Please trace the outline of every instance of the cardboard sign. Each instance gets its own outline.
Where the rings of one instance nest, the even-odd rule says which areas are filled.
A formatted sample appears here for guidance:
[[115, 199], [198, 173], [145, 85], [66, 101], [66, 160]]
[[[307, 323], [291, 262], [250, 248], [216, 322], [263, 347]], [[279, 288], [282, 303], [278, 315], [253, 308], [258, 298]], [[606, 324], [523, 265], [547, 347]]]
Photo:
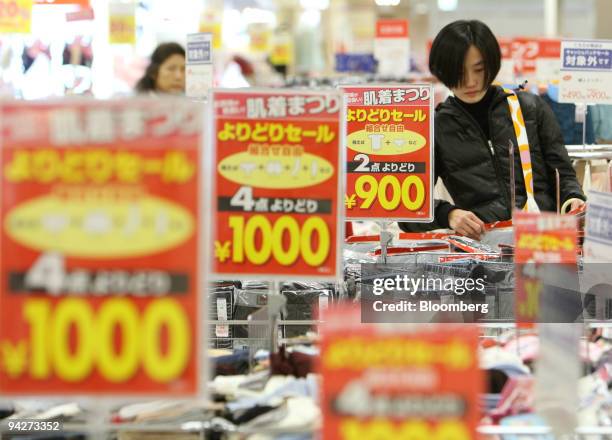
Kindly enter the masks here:
[[561, 44], [561, 79], [559, 87], [559, 103], [612, 104], [612, 40], [564, 40]]
[[186, 60], [186, 96], [198, 99], [204, 99], [207, 95], [213, 84], [212, 44], [213, 34], [189, 34], [187, 37]]
[[479, 394], [482, 390], [483, 380], [478, 364], [478, 328], [474, 325], [444, 325], [414, 326], [411, 330], [392, 329], [359, 322], [359, 310], [336, 308], [326, 310], [326, 322], [322, 327], [321, 357], [319, 369], [322, 379], [323, 438], [341, 440], [409, 438], [416, 440], [443, 439], [476, 439], [476, 427], [479, 420]]
[[201, 110], [196, 104], [182, 100], [137, 99], [109, 101], [78, 101], [47, 103], [10, 103], [2, 106], [0, 169], [2, 173], [0, 252], [0, 394], [68, 395], [73, 394], [102, 395], [194, 395], [198, 389], [199, 366], [199, 297], [203, 265], [199, 257], [200, 192], [198, 167], [202, 137]]
[[410, 45], [408, 20], [394, 19], [383, 19], [376, 22], [376, 34], [374, 55], [378, 63], [378, 73], [384, 75], [390, 75], [395, 77], [408, 74], [410, 70]]
[[10, 34], [14, 33], [25, 34], [29, 34], [31, 27], [31, 20], [33, 0], [0, 0], [0, 34]]
[[415, 85], [402, 86], [347, 87], [343, 88], [347, 101], [347, 182], [345, 199], [346, 217], [352, 219], [392, 219], [396, 221], [414, 221], [425, 222], [433, 220], [433, 93], [431, 85]]
[[213, 208], [214, 274], [225, 279], [257, 279], [334, 279], [339, 274], [340, 244], [342, 222], [339, 189], [343, 176], [340, 158], [343, 139], [342, 120], [342, 95], [338, 92], [318, 93], [279, 91], [229, 91], [215, 90], [213, 94], [214, 116], [213, 121], [214, 177]]
[[513, 218], [513, 222], [515, 229], [515, 314], [517, 322], [536, 322], [542, 316], [541, 303], [541, 295], [545, 283], [539, 269], [543, 263], [549, 267], [557, 267], [568, 266], [572, 272], [576, 272], [577, 230], [576, 219], [572, 216], [561, 216], [550, 213], [532, 213], [516, 212]]

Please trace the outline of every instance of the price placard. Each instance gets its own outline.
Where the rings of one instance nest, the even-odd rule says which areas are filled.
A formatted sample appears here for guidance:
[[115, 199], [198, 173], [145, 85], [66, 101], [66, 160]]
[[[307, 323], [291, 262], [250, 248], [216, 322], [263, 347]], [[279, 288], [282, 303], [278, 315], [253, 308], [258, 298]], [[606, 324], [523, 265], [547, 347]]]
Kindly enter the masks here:
[[322, 392], [323, 438], [343, 440], [408, 438], [417, 440], [444, 439], [470, 440], [477, 439], [475, 429], [479, 419], [479, 393], [482, 389], [482, 375], [478, 365], [478, 330], [476, 326], [436, 325], [414, 327], [412, 331], [395, 329], [391, 332], [375, 325], [360, 323], [359, 309], [334, 308], [326, 311], [326, 322], [322, 327], [322, 339], [319, 371], [323, 380]]
[[513, 218], [515, 234], [515, 312], [517, 322], [534, 323], [541, 317], [541, 297], [545, 284], [540, 269], [541, 265], [567, 265], [575, 271], [577, 244], [577, 231], [576, 218], [572, 216], [561, 216], [549, 213], [532, 213], [516, 212]]
[[344, 87], [347, 104], [347, 136], [346, 141], [347, 163], [347, 182], [344, 202], [347, 219], [392, 219], [396, 221], [410, 221], [427, 222], [433, 220], [433, 129], [433, 94], [431, 85]]
[[340, 146], [343, 139], [341, 127], [342, 97], [341, 93], [295, 93], [283, 91], [218, 91], [213, 91], [214, 107], [213, 133], [215, 177], [213, 198], [214, 202], [213, 211], [214, 274], [225, 279], [229, 276], [251, 279], [255, 277], [291, 279], [333, 279], [339, 274], [341, 215], [339, 189], [341, 178]]
[[200, 209], [198, 165], [202, 135], [201, 109], [191, 102], [141, 99], [126, 101], [89, 101], [49, 104], [10, 104], [2, 106], [2, 142], [0, 166], [2, 174], [0, 263], [0, 391], [9, 394], [147, 394], [188, 395], [198, 392], [199, 303], [200, 265], [198, 245]]
[[564, 40], [561, 44], [561, 79], [559, 85], [559, 103], [612, 104], [612, 40]]

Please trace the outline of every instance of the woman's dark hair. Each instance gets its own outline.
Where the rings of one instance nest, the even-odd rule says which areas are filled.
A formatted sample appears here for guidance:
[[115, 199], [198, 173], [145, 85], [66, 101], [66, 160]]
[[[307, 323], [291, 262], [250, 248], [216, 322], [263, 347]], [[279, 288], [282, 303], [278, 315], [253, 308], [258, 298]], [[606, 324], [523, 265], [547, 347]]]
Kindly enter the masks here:
[[144, 76], [140, 79], [136, 85], [136, 90], [139, 92], [144, 92], [151, 91], [156, 89], [155, 85], [158, 72], [161, 65], [170, 57], [177, 54], [185, 57], [185, 49], [180, 44], [173, 42], [169, 42], [167, 43], [163, 43], [157, 46], [151, 57], [150, 63], [145, 72]]
[[447, 25], [438, 33], [433, 42], [429, 58], [429, 66], [430, 72], [449, 88], [455, 88], [461, 85], [464, 74], [464, 60], [469, 47], [473, 45], [479, 50], [483, 58], [485, 78], [485, 83], [488, 87], [493, 81], [499, 72], [501, 60], [501, 53], [498, 41], [488, 26], [479, 20], [458, 20]]

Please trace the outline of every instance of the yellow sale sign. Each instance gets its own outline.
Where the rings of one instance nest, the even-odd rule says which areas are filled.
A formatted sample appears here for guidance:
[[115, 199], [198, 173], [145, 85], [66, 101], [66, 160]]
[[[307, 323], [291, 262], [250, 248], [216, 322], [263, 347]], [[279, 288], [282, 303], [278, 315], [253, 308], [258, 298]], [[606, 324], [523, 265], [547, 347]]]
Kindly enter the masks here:
[[11, 33], [16, 33], [29, 34], [31, 30], [31, 16], [33, 0], [0, 0], [0, 34]]

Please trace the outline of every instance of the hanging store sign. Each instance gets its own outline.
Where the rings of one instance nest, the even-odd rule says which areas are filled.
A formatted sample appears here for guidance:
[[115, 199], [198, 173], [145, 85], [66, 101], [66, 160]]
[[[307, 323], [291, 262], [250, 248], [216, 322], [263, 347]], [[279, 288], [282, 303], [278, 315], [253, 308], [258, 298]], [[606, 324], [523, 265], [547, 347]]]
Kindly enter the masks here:
[[31, 21], [33, 1], [31, 0], [0, 0], [0, 34], [29, 34], [31, 31]]
[[555, 82], [560, 79], [560, 73], [561, 65], [560, 61], [561, 45], [561, 39], [540, 38], [538, 42], [539, 47], [536, 62], [536, 77], [538, 81], [545, 83]]
[[13, 103], [2, 105], [0, 165], [2, 172], [0, 254], [0, 394], [96, 395], [192, 395], [198, 390], [199, 366], [199, 292], [203, 270], [199, 255], [200, 198], [198, 165], [202, 135], [201, 110], [196, 104], [180, 100], [139, 99], [135, 100], [64, 102], [39, 104]]
[[512, 38], [512, 57], [514, 61], [514, 68], [516, 79], [526, 79], [530, 80], [534, 78], [536, 73], [536, 61], [538, 57], [539, 49], [538, 38], [531, 38], [521, 37], [521, 38]]
[[323, 438], [343, 440], [408, 438], [416, 440], [445, 439], [471, 440], [477, 438], [475, 430], [480, 418], [479, 395], [483, 386], [483, 377], [478, 365], [478, 328], [474, 325], [432, 325], [423, 330], [423, 326], [414, 326], [412, 330], [386, 329], [382, 326], [360, 323], [359, 309], [334, 308], [326, 311], [326, 322], [322, 327], [322, 339], [319, 371], [323, 380], [322, 392]]
[[288, 279], [335, 279], [339, 274], [341, 223], [340, 186], [343, 177], [340, 158], [343, 139], [342, 117], [342, 95], [338, 92], [315, 93], [279, 91], [218, 91], [213, 91], [213, 144], [215, 173], [214, 178], [213, 209], [214, 275], [225, 279], [229, 276], [250, 279], [254, 277]]
[[381, 75], [389, 75], [395, 77], [406, 75], [410, 72], [410, 51], [409, 24], [408, 20], [396, 19], [382, 19], [377, 21], [376, 26], [376, 34], [374, 55], [378, 63], [378, 73]]
[[433, 220], [433, 94], [432, 85], [414, 85], [402, 86], [343, 87], [347, 101], [347, 135], [346, 139], [347, 165], [347, 181], [345, 199], [346, 217], [350, 219], [392, 219], [396, 221], [412, 221], [427, 222]]
[[135, 44], [136, 40], [136, 7], [135, 3], [121, 3], [111, 2], [109, 5], [109, 44]]
[[498, 41], [500, 47], [501, 53], [502, 58], [501, 59], [500, 70], [496, 78], [497, 81], [503, 84], [514, 84], [514, 60], [512, 54], [512, 40], [507, 38], [499, 38]]
[[564, 40], [561, 44], [561, 66], [559, 90], [559, 103], [612, 104], [612, 40]]

